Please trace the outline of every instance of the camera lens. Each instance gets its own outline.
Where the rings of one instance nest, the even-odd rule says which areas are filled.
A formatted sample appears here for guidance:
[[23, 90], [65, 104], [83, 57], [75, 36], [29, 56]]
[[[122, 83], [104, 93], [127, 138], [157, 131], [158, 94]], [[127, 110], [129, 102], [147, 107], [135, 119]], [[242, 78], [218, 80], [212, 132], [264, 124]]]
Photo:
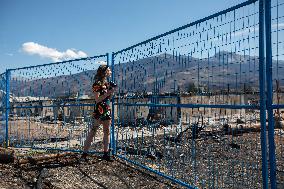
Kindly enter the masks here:
[[110, 84], [111, 87], [116, 87], [117, 85], [117, 84], [111, 81]]
[[109, 82], [110, 86], [109, 88], [111, 89], [117, 87], [117, 84], [111, 81]]

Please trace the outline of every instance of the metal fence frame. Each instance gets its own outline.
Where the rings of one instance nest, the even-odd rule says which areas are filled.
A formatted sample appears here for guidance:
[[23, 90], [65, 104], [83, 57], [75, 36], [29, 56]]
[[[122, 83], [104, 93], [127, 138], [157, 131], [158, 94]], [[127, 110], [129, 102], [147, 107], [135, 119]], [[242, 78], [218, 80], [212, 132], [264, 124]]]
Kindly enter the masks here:
[[[260, 106], [254, 107], [255, 106], [237, 105], [223, 105], [189, 104], [155, 104], [151, 105], [147, 104], [129, 104], [129, 106], [153, 106], [157, 107], [161, 106], [166, 107], [184, 107], [189, 108], [204, 107], [234, 108], [232, 109], [247, 108], [257, 109], [260, 110], [261, 130], [262, 163], [263, 188], [272, 188], [276, 188], [276, 166], [274, 132], [274, 123], [273, 110], [279, 108], [283, 108], [283, 105], [277, 105], [273, 104], [272, 74], [271, 31], [271, 0], [259, 0], [259, 65], [260, 69], [259, 74]], [[257, 2], [257, 0], [250, 0], [225, 10], [204, 18], [183, 26], [170, 31], [152, 38], [116, 52], [112, 54], [112, 67], [114, 67], [114, 57], [118, 54], [138, 46], [142, 45], [170, 34], [205, 21], [212, 18], [253, 3]], [[195, 187], [188, 185], [188, 184], [164, 174], [144, 165], [119, 155], [117, 156], [132, 163], [169, 179], [186, 187], [193, 188]], [[268, 112], [268, 140], [266, 137], [266, 112]], [[267, 152], [269, 149], [269, 168], [268, 170], [267, 156]], [[114, 140], [111, 148], [116, 149]], [[267, 149], [267, 139], [269, 145]], [[114, 131], [114, 123], [112, 127]], [[268, 180], [269, 177], [270, 183]]]
[[[52, 66], [67, 64], [72, 62], [77, 63], [75, 62], [86, 61], [92, 61], [103, 59], [108, 64], [109, 59], [108, 61], [109, 56], [107, 52], [106, 54], [89, 57], [77, 59], [70, 60], [59, 62], [51, 63], [40, 65], [25, 67], [18, 68], [14, 69], [8, 69], [1, 75], [4, 75], [4, 79], [3, 76], [1, 82], [6, 84], [5, 85], [5, 94], [6, 95], [2, 96], [1, 103], [2, 107], [1, 108], [2, 112], [5, 116], [5, 135], [4, 140], [2, 145], [7, 147], [11, 145], [9, 137], [9, 116], [11, 108], [15, 109], [19, 109], [40, 108], [55, 108], [58, 106], [54, 104], [46, 105], [28, 105], [11, 107], [10, 103], [11, 87], [11, 82], [12, 84], [11, 77], [13, 76], [13, 72], [15, 72], [23, 70], [27, 70], [35, 68], [45, 67]], [[95, 104], [85, 103], [79, 102], [79, 104], [64, 104], [63, 107], [77, 107], [92, 106]], [[36, 147], [31, 144], [30, 143], [30, 147], [36, 149], [58, 150], [65, 151], [67, 149], [58, 148], [42, 148]], [[81, 152], [81, 150], [68, 149], [67, 150], [72, 151], [77, 152]], [[18, 146], [24, 148], [29, 147], [29, 145], [24, 146], [26, 145], [20, 146], [22, 145]]]

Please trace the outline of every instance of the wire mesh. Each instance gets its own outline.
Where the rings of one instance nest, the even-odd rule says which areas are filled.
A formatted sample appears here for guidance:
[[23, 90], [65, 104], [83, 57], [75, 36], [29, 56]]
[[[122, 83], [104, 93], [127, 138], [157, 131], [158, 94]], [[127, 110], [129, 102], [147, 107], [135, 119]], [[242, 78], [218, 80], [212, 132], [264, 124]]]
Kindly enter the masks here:
[[273, 97], [274, 111], [273, 115], [274, 119], [274, 138], [275, 144], [276, 166], [276, 176], [277, 188], [284, 188], [284, 171], [283, 173], [284, 167], [283, 165], [284, 157], [284, 111], [283, 107], [284, 101], [283, 102], [284, 96], [283, 94], [284, 90], [284, 30], [284, 0], [271, 0], [271, 32], [272, 54], [272, 71], [273, 93]]
[[81, 150], [84, 141], [89, 130], [92, 126], [92, 115], [94, 103], [91, 87], [94, 76], [94, 72], [101, 63], [107, 63], [107, 55], [98, 56], [49, 64], [45, 65], [35, 66], [10, 70], [10, 94], [9, 133], [9, 140], [11, 145], [17, 147], [27, 147], [51, 149], [72, 150]]
[[6, 75], [7, 74], [4, 73], [0, 74], [0, 144], [3, 145], [4, 145], [5, 141], [6, 131], [6, 98]]
[[262, 188], [261, 163], [260, 129], [259, 104], [259, 11], [258, 2], [251, 1], [249, 4], [212, 16], [158, 36], [113, 54], [114, 69], [114, 79], [119, 86], [116, 104], [115, 126], [116, 130], [116, 149], [119, 156], [133, 161], [195, 187], [204, 188]]

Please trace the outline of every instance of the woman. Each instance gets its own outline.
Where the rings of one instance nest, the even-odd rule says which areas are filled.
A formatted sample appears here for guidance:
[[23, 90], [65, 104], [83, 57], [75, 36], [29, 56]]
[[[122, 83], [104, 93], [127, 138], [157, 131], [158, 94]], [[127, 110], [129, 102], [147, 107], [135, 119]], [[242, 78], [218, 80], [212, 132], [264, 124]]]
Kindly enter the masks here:
[[101, 65], [98, 69], [95, 77], [95, 81], [92, 86], [93, 94], [94, 92], [95, 104], [96, 104], [94, 108], [93, 117], [94, 119], [93, 126], [88, 135], [85, 141], [84, 146], [82, 157], [82, 158], [86, 158], [87, 157], [87, 153], [91, 145], [91, 143], [99, 127], [99, 125], [103, 125], [103, 142], [104, 152], [103, 159], [110, 161], [112, 160], [110, 156], [109, 149], [109, 139], [111, 120], [111, 116], [110, 99], [115, 89], [111, 86], [109, 82], [107, 82], [107, 78], [111, 76], [111, 72], [110, 68], [106, 65]]

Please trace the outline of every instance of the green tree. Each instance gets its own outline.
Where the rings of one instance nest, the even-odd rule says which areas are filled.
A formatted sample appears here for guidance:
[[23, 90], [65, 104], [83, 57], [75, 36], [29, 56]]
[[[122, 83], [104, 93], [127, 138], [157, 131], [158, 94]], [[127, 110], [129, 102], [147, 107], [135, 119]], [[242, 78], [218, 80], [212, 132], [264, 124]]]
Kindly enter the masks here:
[[196, 93], [198, 90], [194, 83], [193, 84], [192, 82], [188, 84], [188, 92], [191, 93]]

